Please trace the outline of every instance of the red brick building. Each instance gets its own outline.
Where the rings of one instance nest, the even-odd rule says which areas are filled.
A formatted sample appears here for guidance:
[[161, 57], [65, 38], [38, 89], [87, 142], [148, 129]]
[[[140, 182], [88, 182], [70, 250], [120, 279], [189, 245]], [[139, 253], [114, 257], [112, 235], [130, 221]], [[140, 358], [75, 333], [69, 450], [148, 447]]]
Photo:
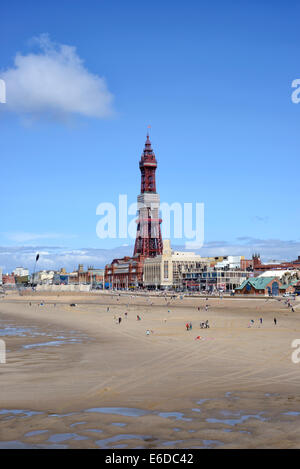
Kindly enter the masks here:
[[5, 284], [9, 284], [14, 285], [15, 283], [15, 276], [12, 274], [3, 274], [2, 277], [2, 283]]
[[262, 264], [259, 254], [254, 254], [252, 259], [253, 261], [253, 268], [255, 272], [255, 273], [259, 274], [265, 271], [270, 270], [275, 270], [300, 269], [300, 256], [298, 256], [298, 259], [294, 261], [275, 264]]
[[126, 257], [119, 259], [114, 259], [111, 264], [106, 265], [105, 270], [105, 281], [113, 288], [122, 289], [133, 288], [141, 286], [143, 281], [143, 275], [144, 257], [139, 255], [132, 257]]
[[280, 293], [280, 288], [282, 287], [282, 283], [280, 281], [277, 277], [258, 277], [254, 278], [249, 278], [242, 283], [240, 287], [236, 288], [236, 294], [253, 295], [278, 296]]

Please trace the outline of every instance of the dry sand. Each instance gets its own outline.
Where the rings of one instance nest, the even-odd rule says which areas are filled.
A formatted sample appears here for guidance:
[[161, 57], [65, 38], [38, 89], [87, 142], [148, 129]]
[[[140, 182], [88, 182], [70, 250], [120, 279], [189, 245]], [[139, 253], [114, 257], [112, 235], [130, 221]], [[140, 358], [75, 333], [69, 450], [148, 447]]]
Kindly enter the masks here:
[[[285, 305], [284, 300], [239, 298], [208, 299], [209, 311], [205, 311], [206, 298], [189, 298], [170, 300], [142, 296], [97, 294], [52, 295], [39, 293], [31, 296], [8, 295], [0, 300], [0, 330], [9, 325], [25, 328], [24, 334], [3, 337], [7, 348], [7, 363], [0, 365], [0, 447], [139, 448], [197, 448], [201, 447], [236, 448], [300, 448], [300, 365], [292, 362], [292, 341], [300, 338], [300, 303], [294, 302], [294, 313]], [[210, 329], [200, 329], [199, 322], [209, 319]], [[186, 332], [185, 323], [192, 321], [193, 329]], [[253, 327], [248, 327], [251, 318], [255, 321]], [[259, 328], [259, 317], [263, 317], [263, 324]], [[277, 326], [272, 322], [275, 316], [278, 321]], [[39, 307], [41, 299], [46, 303]]]

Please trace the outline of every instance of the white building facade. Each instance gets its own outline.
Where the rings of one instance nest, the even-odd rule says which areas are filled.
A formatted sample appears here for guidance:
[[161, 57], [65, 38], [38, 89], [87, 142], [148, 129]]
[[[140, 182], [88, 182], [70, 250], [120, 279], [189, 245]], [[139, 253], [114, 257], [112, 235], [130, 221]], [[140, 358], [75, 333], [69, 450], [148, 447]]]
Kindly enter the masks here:
[[143, 279], [143, 285], [147, 288], [160, 288], [164, 289], [181, 286], [182, 272], [189, 269], [204, 267], [206, 265], [211, 261], [209, 258], [204, 258], [192, 252], [188, 252], [172, 251], [171, 247], [170, 240], [163, 240], [163, 254], [155, 257], [146, 259], [144, 264]]

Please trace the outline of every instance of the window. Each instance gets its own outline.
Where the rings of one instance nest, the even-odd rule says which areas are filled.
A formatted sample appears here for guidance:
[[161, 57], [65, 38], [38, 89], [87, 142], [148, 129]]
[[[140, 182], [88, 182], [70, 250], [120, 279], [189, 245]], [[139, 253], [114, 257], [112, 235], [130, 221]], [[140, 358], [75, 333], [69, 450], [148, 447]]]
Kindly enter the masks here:
[[164, 261], [164, 279], [168, 279], [168, 261]]

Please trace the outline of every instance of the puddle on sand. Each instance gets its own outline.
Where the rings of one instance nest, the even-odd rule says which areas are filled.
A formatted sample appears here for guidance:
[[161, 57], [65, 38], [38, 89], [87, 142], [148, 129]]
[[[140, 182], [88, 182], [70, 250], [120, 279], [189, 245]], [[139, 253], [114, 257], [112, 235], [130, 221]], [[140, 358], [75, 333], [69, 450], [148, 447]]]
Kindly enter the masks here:
[[184, 440], [177, 440], [175, 441], [171, 441], [163, 442], [162, 445], [167, 446], [174, 446], [172, 445], [183, 443]]
[[[47, 347], [56, 346], [56, 347], [61, 345], [73, 343], [76, 340], [74, 339], [70, 339], [72, 340], [67, 340], [61, 341], [63, 340], [51, 341], [42, 343], [38, 343], [25, 345], [22, 346], [23, 349], [30, 349], [42, 347]], [[77, 343], [79, 343], [82, 341], [78, 340]]]
[[[261, 421], [266, 421], [267, 419], [263, 417], [259, 414], [253, 414], [251, 415], [244, 415], [239, 418], [235, 419], [224, 419], [208, 418], [205, 420], [209, 423], [221, 423], [226, 424], [232, 426], [242, 423], [252, 418], [257, 419]], [[224, 411], [223, 412], [227, 414], [227, 413], [228, 412]]]
[[28, 336], [33, 334], [32, 329], [28, 328], [18, 327], [11, 326], [7, 326], [2, 329], [0, 329], [0, 336], [3, 337], [13, 336], [24, 337]]
[[[121, 440], [127, 440], [131, 439], [140, 440], [145, 440], [152, 437], [149, 436], [132, 434], [121, 434], [123, 435], [118, 435], [105, 439], [101, 440], [97, 440], [95, 443], [101, 448], [104, 449], [108, 449], [112, 447], [107, 445]], [[123, 448], [129, 446], [127, 445], [123, 444], [121, 445]], [[116, 446], [112, 446], [115, 448], [116, 448]]]
[[25, 443], [17, 440], [12, 440], [14, 441], [10, 441], [0, 442], [0, 449], [66, 449], [69, 447], [66, 445], [57, 445], [53, 444], [49, 445], [45, 444], [35, 444], [37, 445]]
[[37, 431], [32, 431], [25, 434], [24, 437], [30, 437], [35, 436], [46, 433], [50, 430], [35, 430]]
[[201, 399], [196, 402], [199, 406], [200, 405], [207, 401], [211, 400], [207, 398], [203, 398], [205, 399]]
[[184, 414], [180, 412], [161, 412], [157, 414], [160, 415], [158, 416], [165, 418], [170, 418], [174, 417], [176, 421], [177, 420], [188, 421], [192, 421], [192, 419], [190, 418], [184, 418]]
[[82, 338], [76, 338], [72, 337], [68, 338], [64, 336], [53, 336], [55, 340], [50, 341], [30, 344], [22, 345], [22, 348], [27, 350], [36, 348], [45, 347], [57, 347], [63, 345], [74, 344], [74, 343], [78, 344], [82, 343], [84, 339]]
[[[142, 409], [133, 408], [111, 407], [100, 407], [98, 408], [94, 408], [86, 409], [85, 412], [96, 412], [108, 414], [116, 414], [120, 416], [135, 417], [145, 416], [146, 415], [153, 414], [153, 412], [144, 410]], [[156, 414], [164, 418], [174, 418], [177, 420], [190, 421], [193, 419], [188, 418], [184, 418], [184, 414], [180, 412], [160, 412], [158, 413], [154, 412]]]
[[220, 411], [221, 414], [225, 416], [239, 416], [241, 415], [241, 411], [233, 411], [224, 410]]
[[98, 408], [94, 408], [86, 409], [85, 412], [96, 412], [108, 414], [116, 414], [121, 416], [138, 417], [143, 416], [148, 414], [150, 413], [146, 411], [141, 409], [132, 408], [112, 407], [100, 407]]
[[[69, 422], [66, 420], [70, 429], [70, 433], [53, 433], [51, 426], [47, 431], [47, 424], [45, 430], [39, 430], [28, 432], [24, 435], [24, 441], [0, 442], [0, 448], [37, 448], [68, 447], [67, 441], [91, 440], [98, 437], [96, 443], [99, 448], [125, 448], [131, 445], [125, 443], [121, 440], [139, 440], [139, 446], [144, 447], [142, 441], [146, 441], [157, 442], [155, 435], [148, 437], [144, 435], [130, 434], [120, 434], [116, 427], [126, 427], [129, 423], [120, 421], [110, 423], [115, 429], [116, 434], [108, 438], [100, 439], [102, 430], [94, 428], [83, 429], [78, 433], [72, 433], [70, 427], [74, 427], [87, 424], [93, 428], [93, 424], [89, 423], [89, 418], [85, 421], [80, 420], [83, 416], [82, 412], [88, 413], [113, 414], [123, 417], [130, 417], [134, 418], [155, 415], [169, 420], [169, 425], [173, 432], [179, 432], [183, 430], [178, 427], [173, 427], [174, 423], [187, 422], [196, 421], [201, 418], [203, 410], [198, 407], [190, 409], [194, 413], [192, 418], [186, 418], [185, 415], [190, 415], [183, 412], [160, 412], [156, 410], [146, 410], [138, 408], [118, 407], [96, 407], [77, 412], [71, 412], [63, 414], [48, 414], [48, 417], [56, 417], [60, 419], [71, 416], [77, 416]], [[237, 425], [244, 423], [250, 419], [255, 419], [263, 422], [269, 420], [264, 416], [265, 412], [260, 412], [246, 413], [245, 410], [224, 410], [210, 409], [208, 415], [203, 420], [210, 424], [223, 424], [223, 429], [220, 425], [220, 432], [227, 433], [236, 431], [242, 434], [251, 435], [247, 428], [242, 430], [233, 428]], [[42, 414], [47, 415], [47, 413], [27, 410], [13, 409], [0, 409], [0, 415], [4, 418], [24, 418]], [[26, 442], [26, 438], [29, 438], [49, 432], [46, 443], [34, 445]], [[225, 444], [217, 440], [203, 440], [201, 448], [209, 448], [212, 446]], [[165, 441], [161, 444], [165, 447], [166, 445], [173, 446], [180, 443], [184, 443], [186, 439], [182, 440]], [[300, 412], [287, 411], [282, 415], [299, 416]], [[198, 405], [213, 399], [202, 399], [196, 402]], [[185, 430], [190, 434], [196, 431], [186, 428]], [[232, 428], [224, 428], [226, 424]], [[173, 437], [182, 436], [180, 434]]]
[[27, 337], [34, 338], [40, 336], [54, 339], [47, 342], [42, 342], [30, 344], [25, 344], [20, 347], [23, 349], [28, 350], [36, 348], [45, 347], [57, 346], [76, 343], [81, 343], [85, 340], [90, 339], [87, 335], [79, 331], [73, 331], [67, 332], [63, 331], [45, 332], [37, 330], [37, 327], [35, 326], [26, 327], [4, 322], [0, 320], [0, 337]]
[[97, 429], [85, 429], [81, 431], [88, 432], [99, 433], [103, 433], [103, 430]]
[[223, 445], [224, 443], [220, 441], [216, 440], [203, 440], [203, 444], [204, 444], [206, 448], [207, 447], [214, 445]]
[[[31, 411], [27, 410], [13, 409], [1, 409], [0, 411], [0, 415], [9, 415], [11, 417], [16, 416], [20, 416], [24, 418], [26, 417], [30, 417], [35, 415], [39, 415], [43, 414], [43, 412]], [[10, 414], [12, 414], [11, 416]]]
[[81, 440], [86, 440], [89, 438], [85, 436], [81, 436], [75, 433], [57, 433], [59, 434], [54, 434], [49, 437], [48, 441], [52, 443], [58, 443], [66, 441], [71, 439], [74, 440], [78, 441]]
[[33, 447], [29, 445], [20, 441], [14, 440], [12, 441], [0, 442], [0, 449], [27, 449]]
[[48, 418], [49, 417], [56, 417], [61, 418], [70, 416], [75, 415], [77, 414], [74, 412], [70, 412], [72, 413], [60, 414], [49, 414]]

